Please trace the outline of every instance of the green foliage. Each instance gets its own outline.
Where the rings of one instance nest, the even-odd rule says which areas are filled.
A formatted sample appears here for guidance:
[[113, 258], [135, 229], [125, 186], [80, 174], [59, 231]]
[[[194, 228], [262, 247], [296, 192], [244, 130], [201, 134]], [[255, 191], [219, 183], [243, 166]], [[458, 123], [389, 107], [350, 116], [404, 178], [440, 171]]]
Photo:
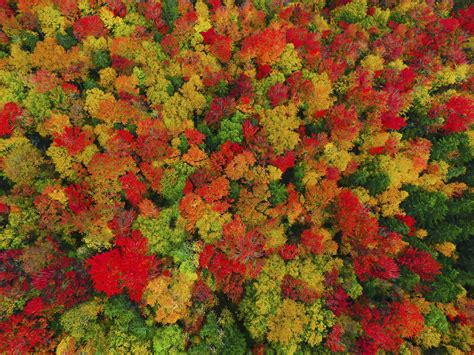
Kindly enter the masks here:
[[182, 77], [176, 76], [167, 76], [166, 78], [170, 83], [167, 87], [167, 92], [169, 96], [173, 96], [174, 93], [179, 91], [179, 89], [183, 86], [184, 82], [184, 80]]
[[[431, 291], [425, 295], [425, 298], [430, 301], [435, 302], [449, 303], [454, 301], [463, 291], [456, 279], [459, 274], [457, 270], [452, 269], [447, 271], [445, 267], [444, 273], [438, 276], [436, 280], [430, 284]], [[447, 274], [451, 271], [451, 274]]]
[[155, 354], [163, 355], [172, 354], [185, 354], [184, 343], [184, 336], [181, 328], [177, 325], [170, 325], [157, 328], [154, 335], [153, 340], [153, 350]]
[[245, 338], [236, 325], [229, 311], [224, 309], [219, 319], [213, 311], [208, 314], [206, 318], [206, 321], [199, 334], [200, 340], [198, 344], [193, 344], [188, 351], [189, 354], [211, 354], [215, 353], [219, 354], [223, 353], [239, 355], [238, 354], [247, 354], [247, 344]]
[[18, 34], [13, 36], [12, 41], [12, 43], [18, 43], [21, 45], [22, 49], [32, 52], [35, 48], [36, 44], [39, 40], [38, 36], [36, 33], [29, 31], [23, 30], [18, 33]]
[[271, 181], [269, 184], [269, 188], [271, 195], [269, 199], [270, 203], [274, 206], [276, 206], [281, 203], [287, 200], [288, 197], [288, 193], [286, 189], [286, 186], [278, 181]]
[[94, 65], [97, 69], [101, 69], [109, 67], [111, 65], [111, 61], [109, 52], [101, 50], [102, 51], [96, 51], [92, 53], [92, 61]]
[[161, 180], [161, 195], [168, 200], [172, 202], [178, 201], [182, 197], [182, 193], [186, 182], [187, 177], [194, 171], [193, 167], [183, 162], [180, 162], [170, 169], [166, 169]]
[[180, 216], [179, 210], [177, 205], [173, 205], [172, 207], [166, 208], [160, 211], [158, 217], [154, 218], [147, 218], [139, 215], [135, 223], [135, 228], [139, 229], [144, 236], [148, 239], [151, 251], [160, 255], [167, 256], [172, 256], [179, 248], [186, 239], [185, 223], [184, 219]]
[[26, 109], [40, 122], [49, 116], [51, 111], [51, 103], [48, 96], [46, 94], [38, 93], [34, 91], [30, 91], [27, 96], [23, 103]]
[[434, 306], [431, 306], [431, 311], [425, 317], [425, 324], [428, 326], [432, 326], [438, 329], [441, 333], [445, 333], [447, 332], [449, 328], [449, 324], [445, 315], [440, 309]]
[[245, 115], [238, 110], [232, 117], [222, 120], [219, 132], [218, 131], [218, 136], [220, 143], [225, 143], [223, 142], [229, 141], [238, 143], [242, 143], [243, 138], [243, 134], [242, 123], [245, 119]]
[[66, 311], [61, 317], [61, 323], [65, 331], [72, 336], [75, 340], [80, 342], [83, 341], [91, 340], [103, 333], [101, 326], [97, 322], [100, 311], [101, 313], [102, 306], [97, 302], [93, 300], [78, 305]]
[[178, 1], [176, 0], [163, 0], [162, 4], [162, 8], [163, 18], [166, 23], [169, 27], [171, 31], [174, 29], [174, 23], [179, 17]]
[[235, 181], [231, 181], [230, 184], [230, 190], [229, 194], [230, 198], [234, 199], [235, 200], [239, 199], [240, 195], [240, 185]]
[[65, 33], [59, 33], [61, 32], [56, 33], [56, 39], [59, 45], [61, 45], [64, 49], [68, 50], [75, 46], [78, 42], [76, 38], [73, 34], [73, 30], [72, 27], [66, 30]]
[[435, 161], [442, 160], [453, 163], [457, 165], [461, 165], [465, 164], [470, 161], [473, 157], [472, 149], [470, 148], [468, 136], [464, 133], [459, 133], [455, 134], [452, 134], [433, 140], [433, 143], [430, 154], [430, 158]]
[[367, 0], [354, 0], [349, 2], [345, 5], [340, 7], [333, 11], [332, 15], [333, 15], [335, 21], [344, 21], [348, 23], [355, 23], [362, 22], [366, 18], [367, 14]]
[[341, 186], [354, 187], [361, 186], [367, 189], [372, 197], [383, 192], [390, 186], [390, 178], [384, 173], [380, 171], [375, 160], [367, 163], [358, 170], [349, 176], [345, 178], [341, 179]]
[[404, 222], [399, 220], [400, 219], [392, 218], [382, 218], [379, 222], [379, 224], [386, 227], [390, 230], [399, 233], [403, 235], [407, 235], [409, 233], [410, 229]]
[[397, 282], [404, 290], [408, 291], [412, 291], [415, 286], [420, 283], [420, 276], [416, 274], [403, 267], [402, 267], [400, 271], [400, 275], [397, 281]]
[[116, 354], [125, 353], [139, 353], [148, 352], [151, 348], [151, 342], [153, 334], [152, 329], [146, 326], [145, 321], [138, 312], [136, 306], [129, 301], [125, 296], [118, 296], [109, 299], [105, 305], [96, 300], [89, 301], [78, 305], [64, 313], [61, 317], [61, 324], [65, 332], [69, 334], [75, 339], [78, 344], [87, 344], [93, 347], [97, 352], [112, 353]]
[[420, 227], [431, 227], [443, 220], [448, 212], [447, 197], [443, 194], [439, 192], [430, 192], [414, 186], [408, 186], [404, 189], [410, 194], [401, 204], [401, 207], [405, 210], [407, 214], [414, 217]]
[[190, 146], [186, 136], [182, 135], [180, 138], [180, 146], [179, 144], [178, 148], [182, 154], [186, 153], [189, 150]]

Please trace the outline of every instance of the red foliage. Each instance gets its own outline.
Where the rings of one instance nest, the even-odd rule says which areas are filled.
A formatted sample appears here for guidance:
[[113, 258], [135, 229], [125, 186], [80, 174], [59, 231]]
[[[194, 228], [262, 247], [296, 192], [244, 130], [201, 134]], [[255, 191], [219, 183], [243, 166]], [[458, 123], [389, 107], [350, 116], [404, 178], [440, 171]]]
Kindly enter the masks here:
[[109, 8], [111, 9], [115, 16], [124, 17], [126, 16], [127, 12], [126, 6], [124, 4], [122, 0], [107, 0], [105, 1]]
[[56, 137], [54, 140], [54, 143], [59, 146], [65, 147], [70, 155], [75, 155], [83, 151], [87, 146], [91, 144], [91, 141], [87, 135], [78, 127], [65, 127], [64, 132]]
[[243, 276], [246, 272], [246, 268], [245, 265], [240, 263], [236, 260], [231, 260], [222, 253], [216, 251], [216, 249], [213, 245], [209, 245], [204, 248], [200, 255], [199, 262], [200, 267], [204, 269], [208, 269], [215, 278], [217, 286], [234, 302], [238, 302], [241, 298], [243, 294]]
[[41, 313], [45, 307], [43, 300], [41, 297], [36, 297], [27, 302], [24, 309], [25, 314], [30, 315], [37, 315]]
[[200, 279], [194, 284], [194, 286], [192, 294], [193, 299], [199, 302], [207, 302], [213, 299], [214, 295], [211, 289]]
[[286, 45], [285, 34], [278, 30], [270, 28], [267, 28], [242, 40], [240, 55], [245, 59], [254, 56], [258, 65], [269, 64], [281, 55]]
[[301, 71], [298, 71], [291, 74], [286, 81], [286, 82], [290, 89], [290, 96], [297, 101], [309, 96], [313, 90], [313, 83], [309, 79], [305, 79]]
[[354, 260], [354, 270], [361, 281], [366, 281], [370, 277], [378, 278], [384, 280], [389, 280], [398, 278], [399, 274], [399, 270], [398, 266], [394, 260], [390, 257], [381, 253], [381, 250], [377, 250], [370, 254], [359, 256]]
[[347, 312], [348, 312], [350, 304], [349, 296], [346, 292], [343, 287], [339, 285], [331, 292], [327, 292], [327, 296], [326, 303], [328, 308], [337, 316], [339, 316]]
[[257, 71], [256, 78], [259, 80], [263, 79], [269, 76], [269, 75], [271, 71], [271, 66], [267, 65], [269, 64], [264, 64], [262, 65], [258, 65], [257, 67]]
[[448, 112], [448, 116], [442, 128], [446, 133], [456, 133], [465, 131], [474, 121], [474, 102], [467, 98], [459, 96], [452, 97], [446, 104], [444, 109]]
[[312, 290], [308, 284], [302, 280], [296, 279], [286, 274], [282, 281], [281, 288], [282, 296], [289, 298], [296, 301], [300, 301], [304, 303], [309, 304], [313, 303], [319, 296], [319, 295], [316, 291]]
[[356, 111], [354, 107], [347, 109], [342, 104], [334, 107], [330, 112], [327, 122], [331, 130], [331, 137], [337, 141], [351, 141], [358, 135], [359, 131], [362, 127], [362, 123], [358, 120]]
[[331, 352], [334, 353], [338, 352], [342, 352], [346, 349], [345, 348], [343, 344], [341, 344], [341, 338], [344, 333], [344, 330], [341, 325], [337, 324], [331, 329], [331, 331], [326, 341], [326, 345]]
[[386, 112], [381, 115], [381, 121], [384, 128], [387, 129], [398, 130], [406, 126], [406, 121], [401, 117], [391, 112]]
[[411, 338], [417, 335], [424, 327], [424, 318], [416, 306], [405, 300], [399, 302], [393, 302], [383, 309], [371, 308], [367, 307], [361, 310], [360, 314], [362, 318], [361, 324], [366, 336], [371, 339], [375, 348], [393, 352], [397, 352], [403, 342], [403, 338]]
[[138, 179], [136, 175], [130, 172], [124, 175], [119, 179], [124, 190], [128, 200], [134, 205], [138, 205], [141, 201], [143, 199], [143, 195], [146, 193], [147, 189], [146, 185]]
[[299, 254], [299, 251], [297, 245], [293, 244], [285, 244], [285, 245], [279, 248], [279, 253], [282, 258], [286, 261], [292, 260], [296, 258]]
[[270, 87], [268, 91], [267, 96], [270, 101], [270, 104], [274, 107], [283, 103], [288, 99], [289, 88], [285, 85], [281, 83], [277, 83]]
[[351, 238], [361, 237], [361, 240], [354, 240], [354, 243], [365, 245], [372, 243], [377, 236], [378, 232], [378, 224], [376, 219], [369, 216], [367, 212], [352, 191], [348, 190], [344, 190], [337, 198], [337, 205], [336, 218], [342, 231], [344, 236]]
[[212, 101], [208, 112], [205, 119], [208, 124], [212, 126], [217, 124], [221, 120], [232, 115], [235, 111], [235, 102], [233, 98], [225, 97], [223, 98], [219, 97], [215, 97]]
[[287, 169], [293, 168], [295, 163], [295, 153], [292, 151], [286, 151], [285, 155], [274, 158], [270, 161], [271, 164], [277, 167], [284, 173], [285, 173]]
[[119, 211], [112, 220], [109, 224], [109, 226], [116, 236], [126, 236], [130, 234], [132, 225], [136, 218], [137, 213], [133, 210], [119, 210]]
[[322, 242], [322, 238], [321, 236], [311, 232], [310, 230], [304, 230], [301, 236], [301, 240], [302, 244], [308, 248], [311, 253], [316, 254], [321, 254], [324, 250]]
[[226, 63], [230, 60], [232, 53], [231, 54], [232, 46], [233, 42], [231, 38], [220, 34], [216, 34], [215, 30], [211, 27], [210, 29], [206, 31], [201, 33], [204, 43], [210, 46], [211, 53], [221, 61], [221, 62]]
[[263, 265], [263, 260], [260, 259], [265, 255], [264, 248], [265, 238], [259, 233], [255, 231], [246, 232], [246, 228], [240, 216], [236, 215], [232, 221], [223, 226], [223, 237], [219, 244], [220, 249], [224, 251], [231, 260], [245, 266], [246, 271], [250, 277], [257, 277], [260, 272]]
[[82, 40], [88, 36], [100, 37], [105, 33], [105, 29], [104, 25], [102, 21], [98, 15], [92, 15], [94, 16], [89, 16], [78, 19], [74, 24], [73, 28], [73, 32], [75, 36], [78, 40]]
[[404, 252], [398, 259], [399, 264], [403, 265], [411, 271], [419, 275], [422, 280], [429, 281], [433, 280], [435, 276], [441, 273], [441, 266], [428, 252], [411, 247], [408, 247]]
[[108, 297], [120, 294], [126, 289], [131, 299], [136, 302], [140, 301], [143, 291], [147, 284], [150, 275], [157, 264], [154, 256], [146, 255], [148, 251], [147, 239], [143, 237], [139, 231], [133, 231], [131, 237], [116, 237], [116, 247], [106, 252], [95, 255], [88, 259], [86, 263], [93, 282], [96, 289], [100, 292], [104, 292]]
[[167, 33], [169, 28], [167, 24], [164, 22], [162, 14], [162, 2], [157, 2], [153, 0], [148, 0], [139, 3], [139, 8], [143, 11], [145, 19], [152, 22], [156, 29], [163, 35]]
[[46, 352], [53, 350], [51, 348], [54, 343], [54, 332], [48, 328], [48, 324], [46, 318], [40, 318], [20, 313], [15, 315], [10, 316], [7, 320], [0, 322], [0, 352], [3, 354], [28, 354], [37, 353], [40, 349]]
[[252, 98], [254, 95], [253, 87], [251, 79], [246, 75], [245, 74], [241, 74], [232, 84], [232, 88], [229, 95], [235, 98], [236, 99], [241, 97], [245, 97]]
[[203, 143], [206, 136], [202, 133], [199, 131], [195, 129], [188, 129], [185, 131], [185, 135], [187, 139], [190, 144], [194, 144], [198, 145]]
[[86, 210], [88, 210], [92, 203], [92, 199], [88, 196], [85, 190], [82, 186], [77, 184], [69, 185], [65, 190], [66, 195], [68, 198], [68, 204], [70, 209], [76, 214], [78, 214]]
[[112, 53], [111, 58], [111, 67], [115, 69], [119, 72], [127, 73], [128, 72], [132, 69], [135, 64], [133, 61], [121, 56]]
[[12, 134], [16, 123], [16, 119], [22, 114], [22, 110], [17, 104], [12, 102], [7, 102], [0, 113], [0, 137], [6, 136]]
[[171, 35], [165, 35], [161, 41], [161, 45], [164, 51], [172, 58], [177, 54], [179, 53], [180, 49], [179, 43], [175, 37]]

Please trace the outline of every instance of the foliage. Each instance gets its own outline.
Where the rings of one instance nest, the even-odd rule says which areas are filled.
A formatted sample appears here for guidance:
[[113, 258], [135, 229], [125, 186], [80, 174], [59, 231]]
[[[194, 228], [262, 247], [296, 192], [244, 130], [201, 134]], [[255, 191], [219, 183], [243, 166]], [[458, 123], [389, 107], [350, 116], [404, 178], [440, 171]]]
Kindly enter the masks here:
[[470, 353], [474, 345], [472, 301], [474, 286], [474, 185], [473, 6], [464, 1], [405, 0], [401, 1], [353, 0], [322, 1], [224, 0], [0, 0], [0, 353], [169, 354], [373, 354]]

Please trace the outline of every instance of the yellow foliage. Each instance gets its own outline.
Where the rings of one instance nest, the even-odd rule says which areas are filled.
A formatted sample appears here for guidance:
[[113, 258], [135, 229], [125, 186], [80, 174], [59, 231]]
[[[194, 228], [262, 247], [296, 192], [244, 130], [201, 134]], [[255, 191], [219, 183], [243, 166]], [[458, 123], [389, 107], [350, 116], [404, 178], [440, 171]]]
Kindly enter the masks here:
[[456, 245], [450, 242], [446, 242], [442, 243], [439, 243], [435, 245], [435, 249], [442, 254], [447, 257], [453, 257], [456, 250]]
[[384, 155], [380, 157], [380, 169], [388, 175], [390, 179], [391, 187], [393, 188], [400, 189], [403, 184], [414, 184], [418, 181], [419, 172], [415, 169], [413, 161], [405, 156], [401, 154], [397, 154], [394, 158]]
[[[77, 46], [66, 52], [64, 48], [58, 44], [54, 38], [48, 37], [41, 42], [37, 43], [31, 57], [31, 62], [33, 66], [40, 67], [50, 71], [56, 71], [61, 72], [65, 81], [69, 81], [86, 74], [86, 71], [90, 64], [90, 58], [80, 51], [80, 48]], [[75, 70], [70, 70], [72, 66]]]
[[52, 160], [55, 166], [55, 170], [59, 173], [62, 178], [66, 178], [73, 179], [77, 175], [76, 174], [73, 168], [73, 158], [69, 154], [65, 148], [59, 146], [51, 145], [48, 149], [46, 153]]
[[280, 57], [278, 61], [275, 65], [276, 68], [286, 75], [290, 75], [292, 73], [301, 69], [302, 65], [301, 60], [292, 43], [289, 43]]
[[401, 214], [402, 212], [399, 207], [400, 203], [408, 197], [408, 193], [406, 191], [397, 189], [392, 187], [377, 196], [378, 205], [377, 206], [381, 213], [385, 217], [392, 217], [397, 214]]
[[183, 132], [185, 129], [193, 127], [193, 122], [191, 119], [194, 112], [200, 113], [206, 107], [206, 99], [199, 91], [203, 86], [201, 79], [197, 75], [193, 75], [181, 88], [179, 93], [175, 93], [171, 98], [164, 103], [162, 113], [165, 126], [176, 136]]
[[307, 312], [309, 320], [308, 328], [305, 333], [305, 340], [309, 345], [314, 346], [321, 344], [323, 340], [323, 332], [328, 328], [334, 325], [334, 320], [330, 312], [322, 309], [320, 301], [317, 301], [312, 305], [308, 307]]
[[162, 275], [150, 281], [146, 288], [144, 296], [146, 304], [156, 308], [155, 319], [157, 322], [165, 324], [172, 324], [187, 316], [189, 307], [191, 306], [192, 287], [197, 277], [196, 274], [187, 274], [179, 271], [179, 275], [169, 276]]
[[428, 234], [428, 232], [424, 229], [421, 229], [417, 230], [415, 234], [417, 238], [424, 239]]
[[40, 23], [42, 31], [45, 33], [46, 37], [54, 37], [57, 32], [64, 33], [67, 23], [66, 19], [59, 10], [56, 9], [52, 6], [46, 6], [42, 7], [37, 8], [38, 19]]
[[65, 66], [64, 59], [66, 56], [66, 52], [64, 48], [58, 44], [54, 38], [47, 38], [42, 42], [38, 42], [31, 57], [33, 65], [44, 68], [51, 71], [63, 69]]
[[209, 208], [196, 222], [196, 226], [202, 239], [207, 243], [214, 243], [222, 238], [222, 226], [226, 223], [230, 222], [232, 216], [228, 213], [221, 214]]
[[362, 67], [363, 67], [373, 72], [375, 71], [379, 71], [384, 69], [384, 61], [382, 57], [378, 55], [368, 54], [361, 62]]
[[100, 103], [106, 100], [116, 101], [113, 95], [109, 93], [106, 93], [101, 90], [97, 88], [93, 88], [86, 91], [85, 106], [84, 104], [85, 109], [91, 116], [96, 117], [100, 107]]
[[305, 306], [290, 299], [284, 299], [281, 306], [275, 315], [270, 318], [268, 324], [269, 333], [268, 333], [267, 337], [269, 341], [280, 343], [288, 346], [291, 343], [298, 343], [301, 341], [304, 331], [305, 326], [309, 323], [309, 319], [305, 312]]
[[113, 126], [110, 124], [103, 123], [96, 125], [94, 128], [94, 132], [97, 137], [99, 144], [103, 147], [107, 146], [107, 141], [111, 138], [113, 130]]
[[278, 168], [274, 166], [270, 165], [268, 165], [267, 168], [269, 179], [272, 181], [278, 180], [280, 179], [282, 175], [282, 171]]
[[390, 68], [400, 71], [408, 67], [403, 61], [403, 60], [399, 58], [395, 60], [388, 63], [387, 62], [387, 67]]
[[421, 333], [416, 336], [415, 340], [417, 344], [419, 344], [425, 348], [430, 348], [437, 347], [440, 345], [441, 339], [441, 335], [437, 330], [437, 329], [431, 326], [425, 326]]
[[270, 222], [260, 228], [259, 230], [265, 237], [265, 249], [276, 249], [285, 244], [287, 240], [283, 224], [274, 222]]
[[331, 96], [332, 90], [332, 84], [327, 73], [323, 72], [325, 73], [319, 74], [311, 74], [311, 79], [314, 88], [313, 93], [313, 97], [308, 99], [309, 105], [308, 111], [310, 115], [318, 111], [323, 110], [329, 109], [333, 104], [334, 100]]
[[57, 188], [53, 188], [49, 193], [48, 191], [48, 196], [53, 200], [55, 200], [59, 202], [65, 206], [68, 201], [68, 199], [63, 189], [59, 187], [55, 187]]
[[22, 50], [20, 45], [13, 42], [10, 46], [10, 56], [8, 59], [8, 63], [15, 69], [27, 72], [31, 66], [31, 58], [28, 52]]
[[468, 64], [464, 64], [453, 67], [455, 68], [446, 66], [436, 73], [436, 77], [432, 87], [436, 87], [452, 85], [465, 80], [468, 78], [469, 71], [470, 69]]
[[329, 164], [338, 168], [341, 172], [345, 170], [348, 164], [352, 158], [351, 154], [332, 143], [327, 143], [324, 149], [324, 156], [327, 160]]
[[63, 130], [67, 127], [71, 127], [71, 124], [68, 116], [61, 114], [52, 112], [50, 118], [44, 122], [43, 127], [45, 132], [50, 135], [56, 134], [60, 134], [65, 131]]
[[111, 229], [107, 225], [107, 221], [104, 217], [104, 219], [94, 223], [87, 226], [84, 237], [84, 241], [87, 246], [92, 249], [98, 250], [106, 248], [110, 248], [111, 244], [109, 243], [114, 239], [114, 234]]
[[3, 164], [3, 172], [9, 179], [18, 184], [32, 184], [34, 180], [40, 173], [40, 168], [43, 163], [43, 159], [38, 149], [28, 142], [25, 142], [21, 144], [14, 145], [4, 159]]
[[310, 256], [303, 259], [296, 259], [289, 262], [287, 266], [289, 275], [295, 278], [300, 279], [311, 285], [311, 288], [320, 293], [324, 291], [324, 276], [322, 273], [323, 271], [321, 267], [323, 265], [317, 265]]
[[295, 130], [302, 124], [301, 120], [297, 117], [297, 107], [292, 103], [285, 105], [281, 105], [269, 110], [262, 111], [261, 123], [267, 133], [269, 141], [275, 149], [275, 153], [279, 154], [284, 152], [286, 150], [293, 150], [300, 141], [299, 134]]
[[117, 73], [115, 69], [111, 67], [106, 67], [108, 68], [101, 69], [99, 72], [99, 78], [100, 76], [99, 82], [102, 87], [108, 88], [112, 86], [115, 82], [116, 76], [117, 78]]

